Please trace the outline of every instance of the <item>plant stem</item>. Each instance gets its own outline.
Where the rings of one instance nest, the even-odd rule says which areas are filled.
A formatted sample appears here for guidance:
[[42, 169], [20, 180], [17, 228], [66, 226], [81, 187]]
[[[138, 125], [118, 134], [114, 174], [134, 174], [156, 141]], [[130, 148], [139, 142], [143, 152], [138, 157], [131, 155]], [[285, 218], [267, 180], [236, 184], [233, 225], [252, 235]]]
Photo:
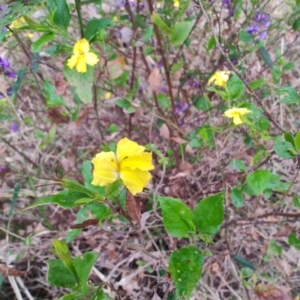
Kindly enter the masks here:
[[76, 9], [79, 21], [81, 36], [81, 38], [84, 38], [84, 28], [82, 19], [81, 10], [81, 1], [79, 0], [75, 0]]

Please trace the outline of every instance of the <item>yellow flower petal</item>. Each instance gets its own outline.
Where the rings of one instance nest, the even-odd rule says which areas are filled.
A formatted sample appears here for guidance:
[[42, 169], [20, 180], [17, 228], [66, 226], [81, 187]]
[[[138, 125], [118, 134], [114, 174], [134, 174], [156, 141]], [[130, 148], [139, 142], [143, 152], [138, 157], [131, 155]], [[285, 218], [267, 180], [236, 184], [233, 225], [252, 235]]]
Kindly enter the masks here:
[[174, 7], [177, 8], [180, 6], [180, 2], [177, 0], [178, 1], [175, 0], [174, 3]]
[[110, 99], [112, 94], [110, 92], [106, 92], [104, 98], [106, 99]]
[[127, 158], [126, 158], [120, 162], [120, 169], [121, 171], [124, 169], [128, 168], [132, 170], [138, 169], [142, 171], [148, 171], [154, 169], [154, 167], [152, 163], [152, 153], [148, 153], [147, 152], [137, 155], [132, 155]]
[[90, 53], [86, 53], [84, 56], [86, 64], [91, 65], [89, 66], [93, 66], [96, 65], [99, 61], [99, 60], [96, 54], [89, 52]]
[[144, 147], [139, 145], [135, 142], [132, 141], [127, 138], [124, 138], [120, 140], [117, 145], [117, 156], [119, 163], [122, 162], [123, 159], [132, 155], [135, 155], [143, 153], [145, 149]]
[[221, 87], [225, 87], [231, 73], [231, 71], [217, 71], [208, 81], [208, 85], [213, 84], [214, 84]]
[[73, 49], [73, 53], [76, 55], [78, 55], [88, 53], [90, 48], [89, 43], [86, 39], [82, 39], [78, 41], [77, 41]]
[[228, 117], [229, 118], [233, 118], [233, 123], [236, 125], [242, 124], [243, 122], [243, 120], [241, 118], [242, 115], [245, 115], [252, 112], [246, 108], [238, 108], [234, 107], [234, 108], [229, 109], [224, 112], [224, 116]]
[[67, 66], [71, 69], [72, 69], [76, 66], [77, 62], [79, 56], [75, 55], [72, 55], [70, 59], [68, 59], [67, 64]]
[[104, 186], [114, 182], [119, 177], [118, 175], [118, 171], [119, 171], [115, 153], [111, 152], [102, 152], [98, 154], [97, 154], [94, 159], [93, 158], [92, 162], [94, 166], [93, 173], [93, 179], [92, 184], [95, 185]]
[[79, 55], [77, 60], [76, 69], [79, 73], [85, 73], [87, 70], [87, 68], [85, 60], [84, 55]]
[[120, 172], [120, 177], [122, 180], [127, 189], [134, 195], [135, 195], [140, 192], [142, 192], [143, 189], [148, 183], [151, 179], [152, 178], [151, 174], [147, 171], [125, 169]]

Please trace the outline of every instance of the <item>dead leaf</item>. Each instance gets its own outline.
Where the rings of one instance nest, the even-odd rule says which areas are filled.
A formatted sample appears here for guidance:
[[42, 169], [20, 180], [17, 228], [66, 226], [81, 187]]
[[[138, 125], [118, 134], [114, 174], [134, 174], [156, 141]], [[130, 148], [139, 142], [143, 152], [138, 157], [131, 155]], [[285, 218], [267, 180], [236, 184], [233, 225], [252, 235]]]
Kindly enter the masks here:
[[9, 268], [6, 264], [2, 264], [1, 262], [0, 267], [0, 273], [4, 275], [5, 276], [12, 276], [16, 277], [21, 276], [27, 273], [27, 271], [20, 271], [13, 268]]
[[161, 300], [161, 298], [156, 294], [158, 293], [155, 293], [152, 298], [151, 300]]
[[64, 95], [69, 85], [67, 81], [64, 80], [64, 76], [63, 73], [57, 73], [55, 77], [55, 81], [56, 93], [58, 95]]
[[172, 140], [179, 144], [183, 144], [188, 142], [183, 139], [179, 137], [171, 137]]
[[126, 201], [126, 206], [127, 212], [129, 216], [133, 222], [140, 223], [141, 219], [141, 205], [139, 201], [127, 190]]
[[281, 288], [275, 286], [269, 285], [259, 284], [255, 286], [255, 291], [260, 300], [292, 300], [292, 298], [288, 295], [286, 291], [285, 291]]
[[81, 110], [76, 121], [76, 125], [80, 125], [82, 122], [88, 115], [90, 111], [88, 107], [87, 109], [85, 109]]
[[162, 77], [159, 68], [155, 67], [152, 71], [148, 78], [148, 81], [153, 92], [159, 92], [160, 90], [162, 79]]
[[140, 224], [140, 228], [141, 232], [143, 231], [145, 227], [146, 221], [150, 216], [150, 213], [148, 212], [146, 212], [142, 214]]
[[160, 136], [165, 138], [168, 139], [170, 138], [170, 132], [168, 127], [165, 123], [161, 126], [160, 131]]
[[62, 108], [60, 107], [52, 107], [54, 108], [50, 108], [47, 110], [47, 114], [48, 118], [53, 122], [51, 123], [57, 124], [68, 123], [69, 121], [69, 116], [68, 116], [64, 113]]
[[106, 66], [110, 79], [115, 79], [119, 77], [123, 74], [124, 68], [126, 65], [126, 63], [123, 57], [119, 57], [111, 61], [108, 61]]
[[70, 228], [73, 229], [77, 229], [81, 228], [79, 229], [83, 228], [93, 225], [93, 226], [98, 225], [99, 221], [100, 220], [94, 219], [91, 219], [87, 220], [79, 224], [71, 225]]

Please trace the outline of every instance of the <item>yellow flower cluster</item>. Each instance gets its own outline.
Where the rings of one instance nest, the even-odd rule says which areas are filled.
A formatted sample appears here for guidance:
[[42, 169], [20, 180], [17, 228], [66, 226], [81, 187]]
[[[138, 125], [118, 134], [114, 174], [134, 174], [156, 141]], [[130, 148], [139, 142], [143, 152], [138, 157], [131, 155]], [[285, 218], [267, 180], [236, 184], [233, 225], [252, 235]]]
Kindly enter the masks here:
[[234, 107], [234, 108], [229, 109], [224, 112], [224, 116], [228, 117], [233, 119], [233, 123], [236, 125], [238, 125], [244, 123], [243, 120], [243, 118], [241, 116], [251, 113], [251, 111], [246, 108], [238, 108]]
[[231, 73], [231, 71], [216, 71], [213, 76], [212, 75], [208, 81], [208, 84], [214, 84], [221, 87], [225, 87]]
[[121, 179], [126, 188], [134, 195], [142, 191], [144, 187], [148, 184], [152, 177], [149, 171], [155, 168], [152, 162], [152, 152], [145, 152], [145, 148], [132, 141], [127, 138], [123, 138], [118, 142], [116, 152], [100, 152], [93, 158], [92, 162], [94, 166], [92, 184], [98, 186], [105, 186], [110, 184], [119, 179]]

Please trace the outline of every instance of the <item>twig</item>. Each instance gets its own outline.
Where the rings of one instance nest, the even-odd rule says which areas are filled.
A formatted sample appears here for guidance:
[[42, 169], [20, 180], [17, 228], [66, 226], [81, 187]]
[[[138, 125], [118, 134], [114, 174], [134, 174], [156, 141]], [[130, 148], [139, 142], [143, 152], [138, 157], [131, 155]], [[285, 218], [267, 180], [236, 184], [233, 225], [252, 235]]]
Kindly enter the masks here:
[[81, 1], [79, 0], [75, 0], [76, 9], [79, 21], [80, 30], [81, 36], [81, 38], [84, 38], [84, 28], [82, 19], [81, 10]]

